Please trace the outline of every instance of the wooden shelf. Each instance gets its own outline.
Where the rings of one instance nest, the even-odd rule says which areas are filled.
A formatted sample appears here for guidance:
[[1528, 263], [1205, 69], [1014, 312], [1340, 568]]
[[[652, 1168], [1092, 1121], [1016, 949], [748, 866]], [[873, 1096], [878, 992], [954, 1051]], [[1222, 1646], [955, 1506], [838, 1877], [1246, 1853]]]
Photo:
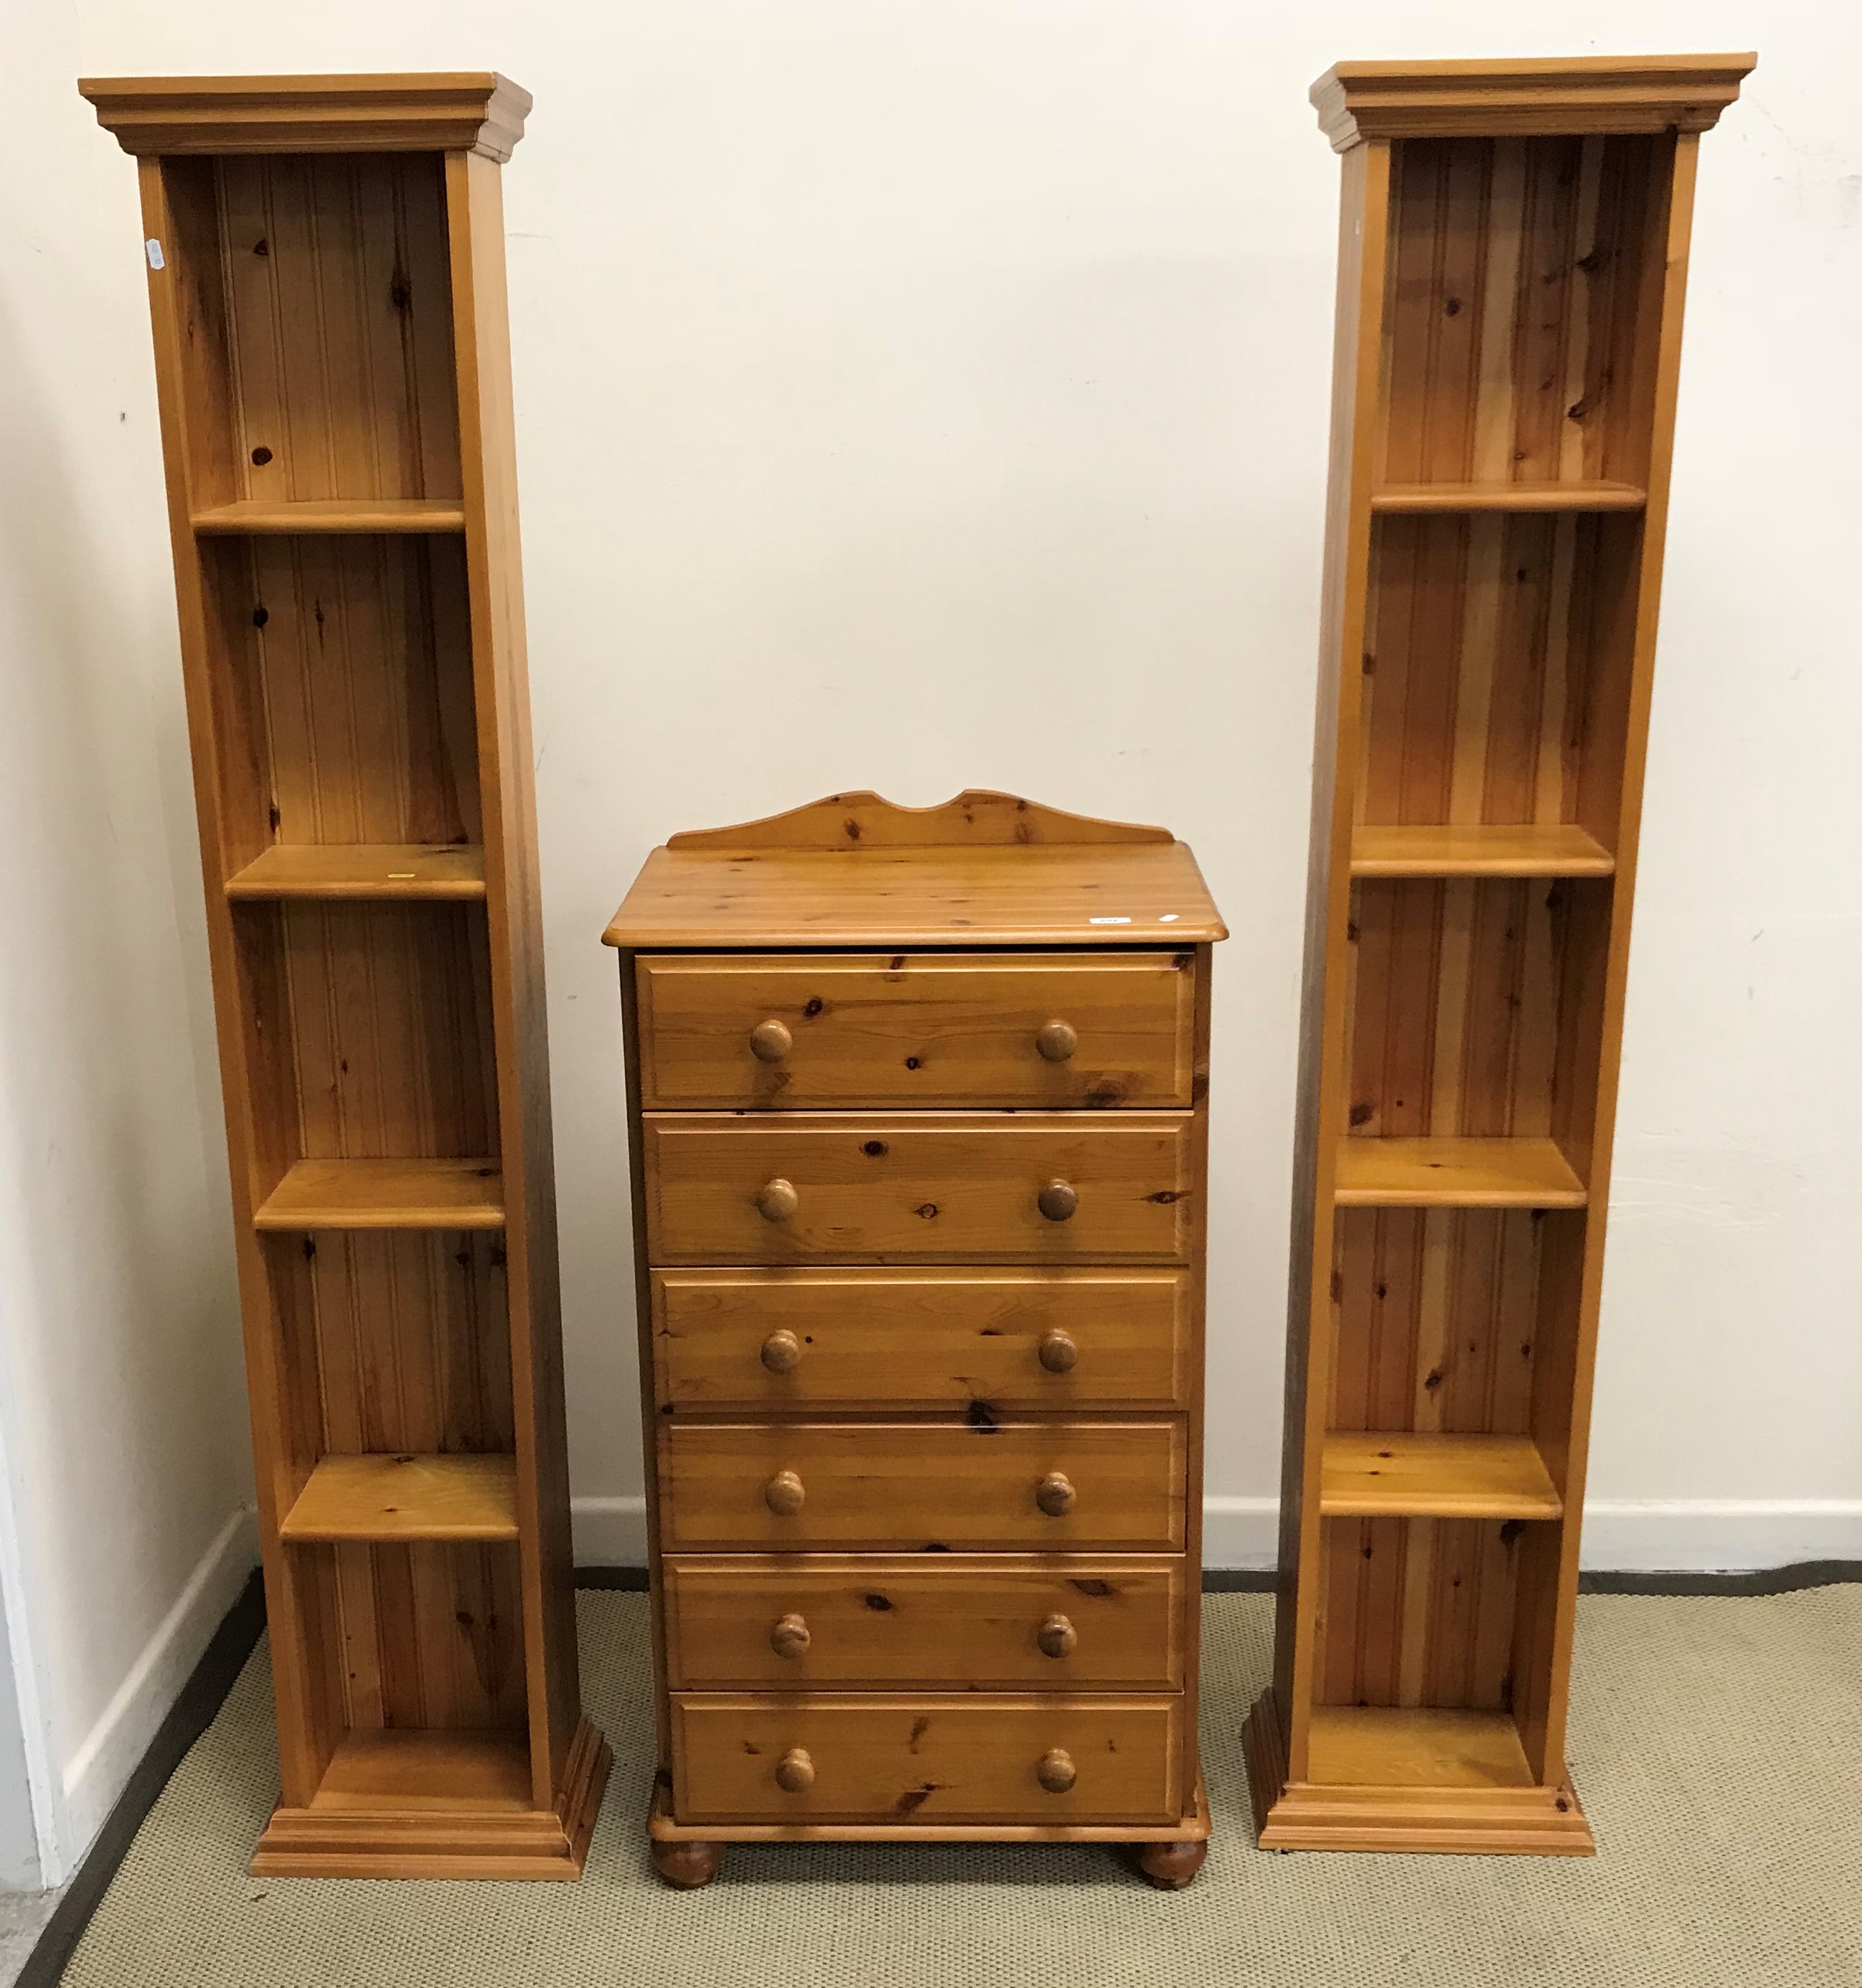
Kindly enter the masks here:
[[319, 1461], [279, 1530], [287, 1542], [515, 1541], [518, 1537], [515, 1459], [509, 1455], [391, 1456], [327, 1456]]
[[1542, 1458], [1530, 1438], [1515, 1435], [1333, 1431], [1325, 1437], [1320, 1509], [1325, 1517], [1373, 1516], [1551, 1520], [1562, 1516], [1563, 1506]]
[[1646, 507], [1647, 492], [1642, 487], [1613, 480], [1393, 483], [1376, 486], [1370, 498], [1373, 511], [1380, 513], [1500, 512], [1638, 512]]
[[1542, 1138], [1379, 1138], [1346, 1136], [1338, 1145], [1334, 1199], [1339, 1206], [1581, 1208], [1587, 1204], [1587, 1191], [1555, 1141]]
[[1573, 823], [1545, 824], [1358, 825], [1351, 843], [1351, 873], [1354, 877], [1603, 877], [1614, 874], [1615, 861], [1610, 851], [1583, 829]]
[[1507, 1713], [1427, 1708], [1322, 1706], [1312, 1708], [1307, 1780], [1315, 1784], [1346, 1787], [1478, 1788], [1533, 1787], [1534, 1780], [1513, 1720]]
[[321, 898], [355, 900], [482, 899], [486, 895], [483, 848], [462, 845], [281, 844], [272, 847], [226, 881], [228, 898], [236, 901]]
[[491, 1229], [506, 1223], [502, 1172], [495, 1158], [305, 1159], [294, 1163], [278, 1186], [254, 1212], [254, 1226], [260, 1230]]
[[530, 1760], [526, 1735], [515, 1729], [351, 1729], [340, 1740], [310, 1806], [313, 1810], [349, 1813], [421, 1811], [424, 1810], [514, 1812], [532, 1807]]
[[466, 516], [462, 499], [381, 499], [296, 501], [245, 500], [193, 512], [190, 521], [195, 533], [208, 536], [248, 535], [442, 533], [463, 532]]

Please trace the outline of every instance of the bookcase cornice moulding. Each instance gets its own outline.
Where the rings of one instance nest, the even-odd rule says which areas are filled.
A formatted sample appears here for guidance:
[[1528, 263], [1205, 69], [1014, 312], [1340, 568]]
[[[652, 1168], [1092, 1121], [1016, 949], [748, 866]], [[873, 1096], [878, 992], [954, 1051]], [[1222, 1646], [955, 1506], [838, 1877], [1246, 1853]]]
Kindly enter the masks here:
[[132, 155], [417, 150], [470, 152], [503, 164], [511, 156], [533, 101], [528, 93], [499, 73], [355, 74], [284, 77], [94, 78], [80, 80], [80, 92], [95, 106], [100, 123]]
[[1337, 65], [1313, 84], [1310, 94], [1325, 135], [1341, 153], [1366, 140], [1478, 136], [1701, 131], [1712, 128], [1757, 62], [1754, 53], [1611, 58], [1346, 63]]

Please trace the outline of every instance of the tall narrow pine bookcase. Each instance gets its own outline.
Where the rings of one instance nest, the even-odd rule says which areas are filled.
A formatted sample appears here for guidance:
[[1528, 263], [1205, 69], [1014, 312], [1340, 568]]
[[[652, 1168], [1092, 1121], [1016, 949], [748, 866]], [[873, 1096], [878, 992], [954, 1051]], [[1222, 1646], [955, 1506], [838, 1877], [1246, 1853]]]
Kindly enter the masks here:
[[520, 134], [528, 95], [494, 75], [96, 79], [80, 86], [138, 167], [230, 1157], [283, 1793], [252, 1863], [261, 1875], [576, 1877], [608, 1770], [607, 1746], [580, 1711], [573, 1609], [545, 1019], [504, 285], [499, 167]]
[[1565, 1716], [1609, 1168], [1698, 135], [1734, 100], [1752, 56], [1340, 65], [1312, 93], [1344, 168], [1333, 428], [1301, 1073], [1278, 1620], [1274, 1676], [1246, 1731], [1257, 1820], [1264, 1847], [1588, 1854], [1593, 1840], [1564, 1767]]

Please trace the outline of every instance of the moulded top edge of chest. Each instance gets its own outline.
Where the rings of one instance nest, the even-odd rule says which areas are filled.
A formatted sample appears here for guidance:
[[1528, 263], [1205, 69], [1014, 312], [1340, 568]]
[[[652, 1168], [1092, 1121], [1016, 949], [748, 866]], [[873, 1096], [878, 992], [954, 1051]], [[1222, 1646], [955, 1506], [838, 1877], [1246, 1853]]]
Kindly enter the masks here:
[[629, 950], [872, 948], [1096, 948], [1174, 946], [1219, 941], [1228, 935], [1187, 844], [1173, 842], [1061, 848], [878, 849], [847, 851], [655, 850], [604, 935], [604, 943]]

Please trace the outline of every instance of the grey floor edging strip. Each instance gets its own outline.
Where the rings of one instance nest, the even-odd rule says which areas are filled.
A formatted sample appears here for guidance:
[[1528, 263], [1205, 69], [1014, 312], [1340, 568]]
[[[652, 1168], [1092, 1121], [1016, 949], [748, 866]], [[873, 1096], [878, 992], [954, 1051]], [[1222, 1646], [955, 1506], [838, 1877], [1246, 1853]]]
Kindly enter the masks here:
[[[15, 1980], [15, 1988], [59, 1988], [66, 1966], [147, 1815], [174, 1770], [214, 1719], [259, 1638], [265, 1621], [262, 1575], [255, 1569], [164, 1719]], [[1821, 1560], [1740, 1574], [1589, 1572], [1580, 1577], [1580, 1593], [1613, 1595], [1763, 1597], [1862, 1581], [1862, 1560]], [[1269, 1570], [1205, 1570], [1202, 1584], [1204, 1593], [1271, 1592], [1277, 1577]], [[596, 1591], [644, 1592], [648, 1581], [644, 1567], [578, 1568], [576, 1586]]]

